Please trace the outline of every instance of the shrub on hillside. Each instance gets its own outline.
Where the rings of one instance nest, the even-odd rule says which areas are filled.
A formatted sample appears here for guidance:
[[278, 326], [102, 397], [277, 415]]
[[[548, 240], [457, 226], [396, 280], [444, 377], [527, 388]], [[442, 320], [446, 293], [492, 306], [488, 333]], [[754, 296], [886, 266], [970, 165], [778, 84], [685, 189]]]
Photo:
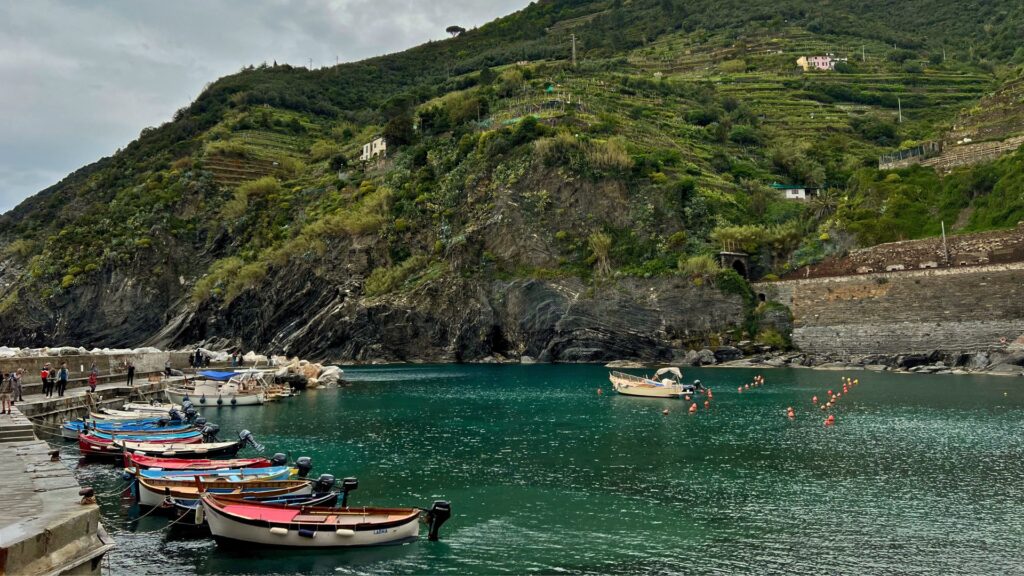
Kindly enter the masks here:
[[425, 268], [429, 262], [429, 258], [422, 255], [416, 255], [407, 259], [397, 266], [387, 267], [379, 267], [373, 270], [364, 285], [364, 293], [369, 296], [376, 296], [391, 292], [398, 288], [417, 272]]

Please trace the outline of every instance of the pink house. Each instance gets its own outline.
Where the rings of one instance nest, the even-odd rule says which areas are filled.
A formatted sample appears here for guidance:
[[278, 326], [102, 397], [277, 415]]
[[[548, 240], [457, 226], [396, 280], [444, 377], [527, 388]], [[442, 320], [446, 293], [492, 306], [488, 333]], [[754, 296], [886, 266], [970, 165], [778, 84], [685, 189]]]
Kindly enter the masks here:
[[825, 55], [811, 56], [802, 56], [798, 58], [796, 63], [805, 71], [812, 70], [812, 69], [825, 71], [834, 70], [836, 63], [840, 61], [845, 61], [845, 58], [837, 58], [830, 54]]

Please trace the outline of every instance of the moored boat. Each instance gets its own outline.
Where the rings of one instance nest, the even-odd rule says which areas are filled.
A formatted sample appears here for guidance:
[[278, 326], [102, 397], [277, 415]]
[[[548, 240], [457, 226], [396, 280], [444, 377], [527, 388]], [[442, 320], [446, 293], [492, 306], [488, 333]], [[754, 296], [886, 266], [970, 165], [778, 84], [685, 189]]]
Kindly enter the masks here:
[[[179, 421], [174, 423], [169, 422], [166, 418], [160, 419], [154, 418], [150, 419], [117, 421], [76, 420], [63, 423], [61, 427], [62, 437], [73, 440], [77, 439], [79, 433], [95, 430], [106, 432], [137, 432], [144, 433], [160, 431], [167, 432], [183, 432], [194, 428], [193, 425]], [[195, 425], [201, 427], [204, 422]]]
[[171, 479], [201, 479], [205, 481], [219, 480], [223, 479], [230, 482], [280, 480], [287, 479], [298, 471], [288, 466], [272, 466], [260, 468], [227, 468], [197, 471], [193, 470], [163, 470], [149, 469], [133, 471], [125, 468], [126, 475], [150, 480]]
[[[86, 457], [97, 457], [120, 458], [125, 443], [137, 444], [133, 442], [128, 442], [106, 438], [99, 438], [90, 434], [81, 433], [78, 438], [80, 453]], [[171, 447], [180, 446], [186, 446], [192, 444], [201, 445], [202, 435], [191, 438], [179, 439], [170, 439], [162, 442], [158, 439], [147, 442], [148, 446], [162, 446], [164, 450]]]
[[244, 446], [249, 445], [258, 451], [263, 451], [263, 446], [256, 442], [248, 430], [244, 430], [239, 433], [239, 440], [234, 442], [212, 442], [192, 444], [169, 444], [138, 442], [115, 442], [125, 451], [142, 455], [163, 458], [207, 458], [225, 456], [233, 456]]
[[[157, 507], [165, 504], [165, 498], [197, 499], [204, 493], [212, 493], [236, 495], [248, 494], [264, 496], [305, 495], [313, 494], [313, 481], [307, 479], [285, 480], [254, 480], [232, 481], [221, 479], [206, 480], [199, 477], [190, 479], [156, 479], [138, 478], [136, 482], [138, 502], [141, 506]], [[328, 492], [333, 486], [333, 477], [329, 477], [331, 484], [323, 488], [320, 492]]]
[[396, 544], [416, 539], [419, 535], [419, 518], [424, 515], [429, 526], [428, 538], [435, 541], [438, 537], [440, 528], [451, 515], [450, 503], [436, 500], [430, 510], [425, 511], [419, 508], [386, 508], [382, 507], [336, 508], [309, 507], [297, 508], [289, 506], [221, 499], [214, 494], [207, 493], [202, 496], [201, 508], [196, 515], [206, 520], [218, 544], [257, 544], [267, 546], [303, 548], [331, 548]]
[[[256, 502], [302, 508], [307, 507], [336, 507], [339, 496], [339, 492], [327, 492], [327, 493], [304, 495], [264, 496], [254, 495], [236, 495], [218, 494], [218, 498], [246, 502]], [[205, 526], [205, 519], [201, 522], [196, 522], [195, 515], [201, 503], [201, 499], [193, 499], [171, 498], [171, 502], [174, 508], [174, 517], [186, 523], [190, 522]]]
[[237, 406], [260, 405], [266, 401], [266, 384], [263, 371], [249, 370], [236, 372], [206, 371], [199, 372], [194, 386], [181, 388], [168, 388], [165, 393], [170, 402], [182, 402], [191, 401], [201, 406]]
[[208, 459], [164, 458], [155, 457], [133, 452], [124, 452], [124, 465], [126, 469], [150, 469], [177, 470], [187, 470], [198, 471], [223, 468], [265, 467], [285, 464], [287, 460], [279, 461], [275, 459], [268, 459], [260, 457], [253, 458], [218, 460]]
[[616, 371], [610, 373], [609, 378], [616, 392], [624, 395], [661, 398], [678, 398], [699, 393], [703, 389], [697, 384], [682, 384], [682, 372], [677, 367], [666, 367], [658, 370], [652, 378], [637, 376]]

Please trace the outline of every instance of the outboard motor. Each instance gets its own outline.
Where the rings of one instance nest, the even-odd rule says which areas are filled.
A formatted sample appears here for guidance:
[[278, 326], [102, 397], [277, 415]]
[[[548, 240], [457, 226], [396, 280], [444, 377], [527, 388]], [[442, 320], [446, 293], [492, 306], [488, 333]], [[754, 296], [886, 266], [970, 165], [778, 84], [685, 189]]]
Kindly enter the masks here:
[[283, 466], [287, 464], [287, 456], [282, 453], [275, 453], [270, 460], [272, 466]]
[[261, 452], [264, 450], [264, 446], [256, 442], [253, 437], [250, 431], [246, 430], [242, 430], [239, 434], [239, 440], [241, 444], [248, 444], [256, 450], [256, 451]]
[[216, 437], [220, 430], [219, 425], [210, 423], [212, 424], [207, 424], [201, 429], [203, 436], [204, 442], [214, 442], [218, 439]]
[[169, 416], [172, 421], [182, 421], [186, 419], [183, 413], [175, 408], [173, 408], [168, 411]]
[[436, 541], [439, 539], [439, 531], [441, 527], [451, 516], [451, 506], [449, 501], [438, 500], [433, 503], [430, 509], [426, 511], [425, 518], [428, 525], [428, 541]]
[[190, 400], [186, 399], [184, 399], [182, 403], [182, 410], [186, 411], [186, 413], [189, 408], [194, 408], [194, 404]]
[[358, 488], [358, 480], [354, 477], [347, 477], [342, 480], [341, 490], [342, 496], [341, 508], [347, 507], [349, 493]]
[[197, 412], [194, 407], [190, 406], [185, 409], [185, 414], [187, 421], [191, 422], [198, 416]]
[[334, 476], [330, 474], [321, 474], [316, 481], [313, 482], [312, 489], [313, 494], [324, 494], [329, 493], [336, 483], [336, 480]]
[[311, 458], [306, 456], [302, 456], [304, 457], [299, 457], [296, 461], [295, 466], [298, 470], [298, 477], [303, 478], [307, 477], [309, 473], [313, 468], [313, 464]]
[[204, 417], [199, 417], [195, 420], [194, 424], [197, 428], [201, 428], [206, 425], [207, 421], [208, 420]]

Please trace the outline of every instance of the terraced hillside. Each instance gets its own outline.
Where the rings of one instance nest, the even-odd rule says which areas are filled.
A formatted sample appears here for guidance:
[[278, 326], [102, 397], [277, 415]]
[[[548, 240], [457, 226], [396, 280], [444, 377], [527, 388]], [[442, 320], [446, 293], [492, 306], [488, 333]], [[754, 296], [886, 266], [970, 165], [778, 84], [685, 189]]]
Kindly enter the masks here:
[[[965, 13], [960, 2], [867, 2], [854, 6], [811, 3], [548, 0], [451, 39], [368, 60], [318, 70], [263, 64], [213, 82], [197, 101], [114, 156], [77, 172], [2, 217], [0, 283], [11, 288], [0, 302], [0, 320], [18, 344], [60, 339], [117, 344], [250, 343], [264, 348], [348, 358], [479, 358], [494, 352], [545, 354], [552, 359], [585, 359], [615, 341], [665, 354], [685, 343], [731, 337], [778, 341], [771, 327], [757, 325], [743, 280], [716, 263], [723, 246], [749, 253], [751, 275], [771, 277], [859, 246], [938, 234], [943, 220], [968, 231], [1005, 227], [1024, 217], [1024, 205], [1013, 195], [1024, 171], [1017, 155], [947, 176], [922, 167], [893, 172], [876, 170], [879, 154], [938, 138], [967, 117], [987, 131], [1016, 117], [1021, 72], [1012, 38], [1019, 23], [1008, 2], [983, 3]], [[659, 301], [692, 311], [693, 319], [662, 327], [656, 337], [630, 331], [623, 313], [654, 318]], [[805, 72], [796, 67], [797, 57], [827, 54], [845, 59], [833, 71]], [[387, 139], [386, 160], [360, 161], [361, 147], [380, 135]], [[808, 201], [784, 200], [771, 183], [800, 185], [812, 190]], [[577, 39], [577, 64], [570, 62], [570, 34]]]

